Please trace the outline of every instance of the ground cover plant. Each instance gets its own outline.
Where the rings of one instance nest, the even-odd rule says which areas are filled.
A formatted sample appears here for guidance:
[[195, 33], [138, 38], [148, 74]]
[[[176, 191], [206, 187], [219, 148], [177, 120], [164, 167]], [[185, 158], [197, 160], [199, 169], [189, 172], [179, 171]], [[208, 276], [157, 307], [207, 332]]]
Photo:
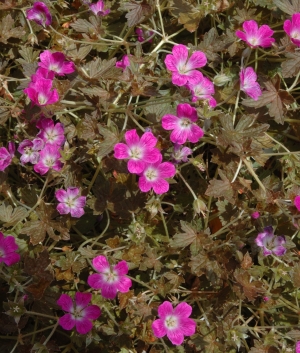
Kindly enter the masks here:
[[1, 285], [0, 342], [1, 352], [64, 352], [178, 353], [187, 352], [248, 352], [253, 353], [300, 352], [299, 304], [300, 270], [299, 258], [300, 196], [299, 96], [300, 56], [300, 0], [219, 0], [203, 1], [184, 0], [100, 1], [92, 3], [87, 0], [58, 1], [3, 0], [0, 4], [0, 271]]

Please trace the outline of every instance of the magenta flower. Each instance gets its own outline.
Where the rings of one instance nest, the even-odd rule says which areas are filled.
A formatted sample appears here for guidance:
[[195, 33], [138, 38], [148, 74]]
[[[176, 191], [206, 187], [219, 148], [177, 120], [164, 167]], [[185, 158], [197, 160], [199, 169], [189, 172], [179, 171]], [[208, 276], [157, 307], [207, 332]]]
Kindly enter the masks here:
[[44, 52], [40, 54], [40, 61], [38, 64], [40, 67], [53, 72], [60, 76], [67, 74], [69, 74], [75, 71], [75, 67], [74, 63], [69, 61], [65, 61], [65, 56], [64, 54], [60, 52], [56, 52], [52, 53], [51, 51], [47, 50], [44, 51]]
[[296, 342], [295, 353], [300, 353], [300, 341], [298, 341]]
[[300, 13], [296, 13], [292, 15], [292, 21], [288, 20], [285, 21], [283, 27], [284, 30], [290, 38], [293, 44], [300, 46]]
[[76, 292], [75, 297], [75, 304], [70, 296], [66, 294], [62, 294], [56, 303], [61, 306], [64, 311], [69, 312], [63, 316], [59, 320], [59, 324], [66, 330], [72, 330], [76, 326], [77, 332], [81, 334], [85, 334], [92, 330], [93, 326], [92, 320], [96, 320], [100, 316], [101, 312], [100, 308], [96, 305], [87, 305], [91, 302], [92, 294], [90, 293], [86, 293]]
[[165, 59], [165, 64], [168, 70], [172, 71], [172, 83], [177, 85], [182, 86], [188, 83], [196, 84], [202, 78], [202, 74], [195, 69], [205, 66], [207, 62], [207, 59], [204, 53], [200, 51], [196, 51], [188, 58], [188, 51], [187, 46], [180, 44], [174, 46], [172, 50], [172, 54], [168, 54]]
[[54, 145], [50, 145], [46, 144], [45, 148], [40, 152], [40, 158], [37, 164], [34, 165], [34, 171], [42, 175], [43, 175], [49, 171], [49, 169], [54, 169], [52, 170], [60, 171], [61, 170], [63, 165], [59, 160], [61, 157], [60, 152], [59, 154], [58, 146]]
[[1, 147], [0, 150], [0, 171], [4, 171], [11, 163], [12, 160], [14, 156], [15, 150], [15, 145], [13, 142], [9, 142], [8, 145], [8, 149], [4, 147]]
[[203, 130], [198, 126], [194, 123], [198, 120], [197, 110], [193, 107], [188, 104], [184, 103], [177, 106], [177, 116], [169, 114], [164, 115], [162, 118], [162, 127], [166, 130], [173, 130], [170, 136], [170, 140], [174, 143], [179, 144], [184, 144], [187, 140], [196, 144], [204, 134]]
[[144, 192], [148, 192], [152, 187], [156, 194], [161, 194], [167, 192], [169, 189], [169, 183], [164, 179], [172, 177], [176, 174], [176, 170], [173, 164], [169, 162], [165, 162], [161, 163], [162, 159], [161, 154], [158, 161], [154, 163], [146, 165], [146, 167], [139, 179], [138, 183], [140, 190]]
[[264, 47], [264, 48], [272, 46], [272, 43], [276, 42], [275, 41], [275, 39], [270, 37], [273, 35], [274, 31], [267, 25], [262, 25], [262, 26], [258, 28], [258, 26], [257, 22], [253, 20], [248, 20], [250, 21], [245, 21], [243, 24], [243, 28], [245, 32], [239, 30], [235, 32], [237, 36], [238, 37], [243, 40], [252, 48], [256, 48], [259, 46]]
[[188, 162], [188, 155], [192, 154], [193, 152], [190, 148], [186, 147], [181, 146], [183, 145], [178, 144], [174, 144], [174, 149], [172, 155], [171, 155], [175, 163]]
[[130, 66], [130, 62], [128, 56], [129, 55], [124, 55], [121, 60], [122, 61], [117, 61], [115, 65], [117, 66], [115, 67], [122, 68], [123, 70], [126, 69], [127, 66]]
[[165, 300], [158, 308], [158, 316], [161, 318], [156, 320], [152, 322], [152, 329], [154, 334], [158, 339], [166, 335], [174, 345], [179, 345], [183, 344], [184, 336], [190, 336], [194, 334], [196, 330], [196, 322], [188, 317], [192, 314], [192, 307], [188, 304], [184, 302], [177, 305], [177, 306], [174, 310], [171, 303]]
[[296, 196], [294, 200], [294, 204], [298, 211], [300, 211], [300, 196]]
[[[138, 38], [137, 38], [139, 42], [144, 42], [148, 39], [147, 38], [151, 37], [154, 32], [149, 30], [144, 30], [141, 28], [136, 28], [135, 32], [138, 36]], [[149, 39], [148, 42], [152, 43], [152, 39]]]
[[286, 249], [283, 245], [287, 242], [286, 241], [284, 236], [275, 236], [273, 231], [273, 227], [272, 226], [268, 226], [264, 228], [263, 232], [259, 233], [255, 241], [258, 246], [263, 248], [263, 255], [266, 256], [273, 254], [280, 256], [284, 255], [286, 251]]
[[45, 79], [41, 77], [34, 82], [31, 82], [27, 88], [23, 90], [25, 94], [27, 94], [31, 101], [35, 104], [39, 106], [43, 106], [52, 104], [56, 103], [59, 99], [59, 97], [58, 93], [56, 89], [51, 90], [53, 81], [49, 79]]
[[100, 273], [90, 275], [87, 281], [90, 286], [95, 289], [101, 289], [101, 294], [104, 298], [109, 299], [113, 299], [117, 296], [117, 291], [124, 293], [128, 292], [130, 287], [132, 286], [132, 280], [125, 276], [128, 272], [128, 267], [127, 262], [123, 260], [111, 268], [111, 267], [105, 256], [100, 255], [92, 260], [93, 267]]
[[20, 255], [15, 252], [18, 250], [18, 245], [16, 244], [15, 239], [14, 237], [10, 235], [6, 237], [4, 237], [4, 233], [0, 232], [0, 263], [4, 262], [7, 266], [10, 266], [20, 261]]
[[257, 211], [256, 211], [251, 214], [251, 218], [255, 220], [259, 218], [260, 218], [260, 213]]
[[40, 129], [39, 134], [38, 132], [37, 137], [41, 138], [45, 143], [46, 144], [60, 146], [64, 143], [65, 139], [64, 132], [64, 128], [63, 124], [59, 123], [54, 124], [53, 120], [48, 118], [43, 117], [37, 122], [36, 127]]
[[100, 0], [98, 2], [94, 4], [90, 4], [89, 6], [91, 11], [96, 15], [101, 16], [105, 16], [109, 14], [110, 13], [110, 9], [108, 9], [104, 10], [105, 4], [104, 6], [104, 1]]
[[212, 82], [207, 78], [202, 75], [202, 73], [201, 72], [197, 82], [195, 83], [189, 83], [187, 84], [187, 88], [191, 90], [192, 96], [192, 102], [194, 102], [200, 100], [207, 100], [210, 107], [215, 107], [216, 105], [216, 101], [211, 95], [215, 93], [214, 86], [213, 82]]
[[159, 151], [155, 146], [157, 142], [157, 138], [150, 132], [145, 132], [140, 139], [135, 129], [125, 132], [125, 140], [127, 144], [121, 143], [117, 143], [114, 147], [114, 157], [118, 159], [129, 159], [127, 166], [130, 173], [135, 173], [137, 174], [142, 173], [148, 163], [153, 163], [157, 161], [161, 155]]
[[248, 67], [244, 69], [241, 69], [239, 76], [240, 76], [240, 89], [253, 99], [256, 100], [262, 95], [262, 92], [260, 86], [256, 81], [257, 80], [257, 76], [253, 68], [252, 67]]
[[28, 20], [32, 20], [44, 27], [50, 25], [52, 21], [52, 17], [50, 12], [47, 6], [42, 2], [35, 2], [32, 8], [26, 10]]
[[54, 72], [41, 67], [39, 67], [36, 71], [36, 73], [31, 76], [31, 83], [35, 83], [41, 79], [39, 78], [53, 80], [55, 76]]
[[18, 152], [22, 154], [20, 160], [22, 164], [29, 163], [35, 164], [38, 163], [40, 155], [39, 152], [43, 149], [45, 144], [43, 140], [39, 138], [35, 138], [35, 139], [31, 141], [27, 139], [23, 140], [19, 145], [18, 150], [17, 148]]
[[84, 209], [83, 209], [86, 203], [86, 197], [84, 196], [79, 196], [79, 189], [75, 187], [69, 187], [66, 191], [62, 189], [56, 190], [55, 195], [56, 199], [60, 202], [57, 207], [58, 212], [61, 214], [66, 214], [70, 213], [72, 217], [79, 218], [84, 214]]

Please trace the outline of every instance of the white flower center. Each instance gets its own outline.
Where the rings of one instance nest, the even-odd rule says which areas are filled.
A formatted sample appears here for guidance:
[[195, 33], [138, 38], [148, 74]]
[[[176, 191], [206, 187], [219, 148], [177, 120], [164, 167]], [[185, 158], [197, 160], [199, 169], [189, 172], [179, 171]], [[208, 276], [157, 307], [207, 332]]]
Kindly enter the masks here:
[[48, 141], [52, 141], [52, 142], [56, 140], [57, 136], [56, 132], [53, 130], [47, 130], [49, 131], [45, 131], [45, 133], [47, 137]]
[[180, 122], [180, 126], [183, 128], [189, 128], [191, 124], [191, 120], [187, 118], [182, 118]]
[[178, 324], [178, 320], [177, 317], [173, 315], [168, 315], [170, 316], [167, 316], [164, 323], [166, 327], [166, 328], [171, 329], [175, 329], [177, 328], [179, 323]]
[[71, 198], [68, 198], [65, 203], [66, 203], [68, 207], [73, 208], [75, 207], [75, 199]]
[[103, 274], [105, 281], [110, 284], [117, 282], [119, 278], [118, 274], [113, 271], [111, 271], [110, 269], [108, 270], [104, 273]]
[[156, 170], [152, 168], [147, 168], [149, 169], [145, 172], [145, 176], [148, 181], [151, 181], [157, 179], [158, 175], [158, 174], [157, 170]]
[[181, 74], [186, 74], [189, 70], [189, 69], [186, 64], [185, 62], [184, 64], [180, 64], [178, 67], [178, 72]]
[[41, 93], [39, 93], [38, 96], [38, 101], [40, 105], [45, 105], [47, 102], [47, 97]]
[[248, 42], [253, 46], [257, 46], [259, 41], [258, 42], [258, 38], [254, 37], [252, 37], [248, 39]]
[[53, 71], [58, 72], [59, 66], [56, 64], [50, 64], [49, 69], [49, 70]]
[[143, 152], [141, 148], [137, 146], [130, 148], [130, 157], [135, 160], [142, 159], [143, 155]]
[[24, 154], [29, 155], [31, 155], [33, 152], [32, 148], [28, 146], [24, 148]]
[[300, 33], [297, 31], [292, 31], [290, 35], [291, 38], [295, 39], [299, 39], [300, 37]]
[[45, 159], [45, 165], [49, 167], [52, 167], [55, 163], [55, 159], [53, 157], [49, 156]]

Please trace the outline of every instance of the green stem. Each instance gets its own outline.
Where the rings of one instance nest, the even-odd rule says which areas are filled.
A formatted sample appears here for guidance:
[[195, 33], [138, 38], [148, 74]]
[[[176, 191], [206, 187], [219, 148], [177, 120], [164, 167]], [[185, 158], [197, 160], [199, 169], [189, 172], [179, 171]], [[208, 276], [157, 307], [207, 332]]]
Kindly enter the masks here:
[[175, 174], [179, 175], [179, 176], [190, 191], [195, 201], [196, 199], [197, 201], [197, 197], [196, 195], [190, 186], [180, 172], [180, 171], [177, 170], [177, 173]]

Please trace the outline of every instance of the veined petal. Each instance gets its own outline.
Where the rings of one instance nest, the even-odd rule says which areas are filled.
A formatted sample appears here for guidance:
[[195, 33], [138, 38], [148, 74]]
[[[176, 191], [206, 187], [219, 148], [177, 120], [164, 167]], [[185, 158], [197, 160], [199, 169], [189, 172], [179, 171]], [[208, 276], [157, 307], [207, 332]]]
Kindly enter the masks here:
[[129, 158], [129, 148], [126, 144], [122, 143], [117, 143], [114, 147], [114, 157], [117, 159], [125, 159]]
[[83, 208], [79, 207], [79, 208], [77, 207], [75, 208], [71, 208], [70, 211], [71, 216], [75, 218], [79, 218], [85, 213]]
[[125, 140], [128, 146], [130, 147], [139, 143], [140, 139], [137, 133], [136, 129], [134, 129], [127, 131], [125, 134]]
[[286, 252], [286, 248], [283, 246], [277, 246], [273, 248], [272, 251], [276, 256], [283, 256]]
[[82, 309], [86, 307], [90, 302], [93, 294], [89, 293], [76, 292], [75, 296], [75, 300], [76, 306], [77, 308]]
[[5, 237], [3, 241], [2, 242], [2, 248], [5, 253], [10, 253], [15, 251], [18, 250], [18, 245], [16, 243], [14, 236], [10, 236], [10, 235], [6, 237]]
[[119, 279], [121, 280], [116, 284], [117, 291], [118, 290], [122, 293], [127, 293], [132, 285], [132, 283], [131, 279], [125, 276], [123, 276]]
[[144, 176], [141, 176], [139, 179], [138, 183], [139, 187], [142, 192], [148, 192], [152, 187], [153, 183], [148, 181]]
[[0, 259], [8, 266], [10, 266], [20, 261], [21, 258], [19, 254], [14, 252], [6, 254], [1, 258]]
[[129, 160], [127, 164], [128, 171], [133, 174], [139, 174], [143, 172], [146, 166], [145, 162], [144, 162], [141, 160]]
[[66, 191], [64, 189], [60, 189], [56, 191], [55, 194], [56, 199], [60, 202], [66, 202], [67, 200], [67, 196], [68, 196]]
[[79, 192], [79, 188], [75, 187], [70, 187], [68, 188], [67, 189], [67, 193], [68, 197], [72, 197], [70, 198], [74, 199], [78, 196]]
[[110, 266], [108, 261], [106, 257], [102, 255], [98, 255], [100, 256], [95, 257], [92, 262], [94, 268], [99, 272], [104, 272], [108, 269], [110, 269]]
[[192, 70], [190, 71], [186, 74], [187, 78], [187, 81], [192, 84], [196, 84], [202, 80], [203, 78], [203, 76], [201, 72], [196, 70]]
[[113, 270], [117, 272], [116, 273], [120, 276], [123, 276], [127, 274], [129, 269], [128, 266], [127, 262], [124, 260], [121, 261], [113, 267]]
[[59, 203], [56, 208], [59, 213], [62, 214], [67, 214], [71, 212], [73, 210], [65, 203]]
[[[267, 25], [263, 25], [258, 29], [258, 33], [259, 37], [263, 38], [265, 37], [269, 37], [273, 35], [274, 33], [274, 31]], [[275, 40], [273, 37], [272, 39], [275, 41]]]
[[142, 136], [140, 140], [140, 144], [144, 146], [144, 147], [151, 148], [155, 147], [155, 146], [157, 143], [157, 138], [150, 132], [145, 132]]
[[173, 308], [172, 304], [168, 301], [164, 301], [158, 308], [158, 316], [163, 320], [168, 316], [173, 314]]
[[177, 62], [175, 58], [172, 54], [168, 54], [165, 59], [164, 62], [168, 70], [172, 71], [173, 72], [177, 72], [177, 65], [176, 67]]
[[94, 320], [99, 319], [97, 318], [101, 315], [101, 311], [100, 308], [96, 305], [90, 305], [82, 310], [82, 316], [90, 320]]
[[98, 290], [102, 288], [105, 282], [102, 275], [100, 274], [93, 274], [89, 276], [87, 281], [90, 287], [91, 287]]
[[92, 330], [93, 326], [92, 322], [91, 321], [87, 319], [82, 317], [83, 318], [77, 318], [76, 321], [76, 328], [77, 332], [81, 334], [85, 334]]
[[169, 162], [163, 162], [158, 166], [159, 174], [161, 178], [168, 178], [172, 177], [176, 174], [176, 170], [174, 164], [173, 164]]
[[153, 321], [152, 325], [152, 329], [154, 334], [157, 338], [160, 338], [166, 335], [167, 334], [167, 330], [164, 324], [163, 320], [159, 319], [158, 319], [154, 321]]
[[235, 32], [236, 36], [244, 41], [247, 41], [247, 37], [245, 33], [239, 30]]
[[69, 312], [73, 312], [73, 302], [72, 298], [68, 295], [66, 294], [62, 294], [59, 299], [58, 298], [57, 304], [61, 306], [63, 310]]
[[174, 315], [178, 316], [180, 318], [180, 322], [182, 318], [188, 318], [192, 313], [192, 309], [191, 305], [188, 304], [184, 302], [180, 303], [179, 303], [174, 310]]
[[74, 208], [81, 208], [85, 207], [86, 203], [86, 196], [81, 196], [77, 198], [74, 203], [75, 204]]
[[181, 345], [183, 343], [184, 337], [183, 333], [182, 332], [181, 328], [176, 328], [178, 329], [168, 330], [167, 332], [167, 336], [174, 345]]
[[207, 61], [206, 55], [203, 52], [199, 51], [195, 51], [188, 60], [188, 64], [187, 64], [190, 69], [193, 69], [200, 68], [206, 65]]
[[109, 299], [114, 299], [116, 297], [117, 293], [117, 289], [116, 284], [112, 284], [104, 283], [101, 289], [101, 294], [104, 298]]
[[143, 160], [147, 163], [151, 164], [156, 163], [159, 159], [161, 155], [160, 151], [156, 148], [152, 148], [154, 149], [146, 149], [144, 153]]
[[157, 180], [152, 183], [152, 186], [155, 193], [160, 195], [161, 194], [168, 192], [169, 188], [169, 184], [166, 180], [162, 179], [158, 180]]
[[299, 212], [300, 210], [300, 196], [296, 196], [294, 200], [294, 204], [297, 209], [298, 209]]
[[186, 62], [188, 57], [188, 49], [185, 45], [179, 44], [178, 45], [174, 45], [174, 46], [172, 49], [172, 53], [178, 65], [178, 63]]
[[181, 145], [185, 143], [187, 139], [189, 132], [189, 130], [185, 128], [181, 128], [177, 126], [176, 126], [172, 132], [170, 136], [170, 140], [174, 143], [180, 144]]
[[[178, 104], [177, 109], [177, 114], [178, 118], [188, 118], [193, 122], [195, 122], [198, 118], [197, 110], [189, 104], [185, 103], [181, 104]], [[200, 74], [202, 75], [201, 72]]]
[[198, 126], [194, 124], [192, 124], [192, 125], [187, 138], [189, 141], [193, 143], [197, 143], [202, 136], [203, 138], [204, 132], [199, 126]]
[[189, 318], [185, 318], [180, 320], [180, 325], [182, 333], [186, 336], [190, 336], [194, 334], [195, 334], [196, 329], [197, 325], [195, 321], [194, 320]]
[[243, 28], [245, 32], [249, 35], [253, 36], [257, 34], [258, 29], [258, 25], [256, 21], [252, 20], [248, 20], [250, 21], [245, 21], [243, 24]]
[[179, 119], [178, 117], [171, 114], [167, 114], [163, 116], [161, 121], [162, 125], [162, 127], [166, 130], [173, 130], [178, 124]]
[[286, 20], [283, 25], [283, 28], [286, 33], [290, 36], [291, 31], [292, 27], [292, 24], [290, 20]]
[[71, 314], [66, 314], [59, 319], [59, 324], [66, 330], [72, 330], [76, 323], [76, 321], [72, 316]]

